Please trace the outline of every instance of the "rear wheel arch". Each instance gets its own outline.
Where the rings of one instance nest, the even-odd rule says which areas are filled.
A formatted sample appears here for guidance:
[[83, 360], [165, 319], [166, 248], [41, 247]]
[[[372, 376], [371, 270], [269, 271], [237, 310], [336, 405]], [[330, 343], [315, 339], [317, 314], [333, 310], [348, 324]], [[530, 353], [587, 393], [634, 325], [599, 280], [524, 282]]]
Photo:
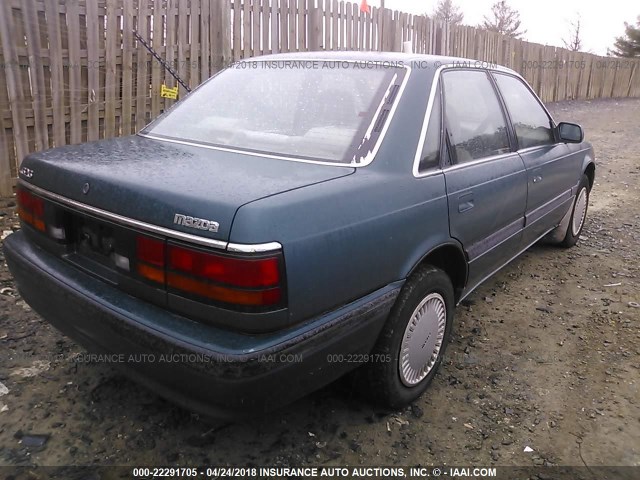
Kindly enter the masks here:
[[409, 277], [421, 268], [427, 265], [433, 266], [445, 272], [449, 277], [454, 288], [455, 299], [456, 303], [460, 298], [462, 292], [466, 284], [468, 269], [467, 261], [462, 249], [458, 244], [452, 243], [447, 243], [434, 248], [427, 253], [416, 263], [407, 276]]

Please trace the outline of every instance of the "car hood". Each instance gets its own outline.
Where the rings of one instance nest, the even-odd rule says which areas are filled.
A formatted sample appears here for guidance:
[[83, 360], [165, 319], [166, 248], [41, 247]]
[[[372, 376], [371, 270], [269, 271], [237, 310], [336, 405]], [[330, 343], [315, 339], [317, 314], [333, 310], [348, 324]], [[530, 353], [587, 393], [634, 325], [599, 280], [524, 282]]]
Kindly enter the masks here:
[[[228, 241], [235, 213], [242, 205], [259, 199], [348, 175], [356, 170], [350, 166], [336, 166], [290, 161], [270, 157], [223, 151], [197, 146], [177, 144], [138, 136], [132, 136], [77, 145], [61, 147], [27, 156], [21, 166], [21, 178], [27, 182], [78, 202], [131, 218], [164, 227], [219, 240]], [[218, 222], [220, 227], [216, 233], [173, 223], [176, 213]]]

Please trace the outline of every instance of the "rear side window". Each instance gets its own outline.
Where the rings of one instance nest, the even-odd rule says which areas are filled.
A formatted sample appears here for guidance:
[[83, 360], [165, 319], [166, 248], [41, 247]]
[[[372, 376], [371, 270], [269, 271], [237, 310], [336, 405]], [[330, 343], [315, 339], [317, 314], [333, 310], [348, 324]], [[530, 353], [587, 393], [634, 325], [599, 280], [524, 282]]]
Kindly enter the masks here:
[[521, 80], [508, 75], [495, 74], [496, 81], [503, 97], [513, 124], [518, 142], [518, 148], [521, 149], [555, 143], [553, 131], [551, 127], [551, 120], [539, 102]]
[[434, 102], [432, 108], [428, 125], [424, 144], [419, 165], [419, 173], [439, 166], [441, 131], [441, 119], [442, 115], [440, 87], [438, 86], [434, 98]]
[[445, 112], [447, 135], [451, 155], [456, 163], [462, 163], [490, 156], [506, 153], [510, 151], [510, 147], [504, 115], [494, 89], [485, 71], [451, 70], [443, 73]]

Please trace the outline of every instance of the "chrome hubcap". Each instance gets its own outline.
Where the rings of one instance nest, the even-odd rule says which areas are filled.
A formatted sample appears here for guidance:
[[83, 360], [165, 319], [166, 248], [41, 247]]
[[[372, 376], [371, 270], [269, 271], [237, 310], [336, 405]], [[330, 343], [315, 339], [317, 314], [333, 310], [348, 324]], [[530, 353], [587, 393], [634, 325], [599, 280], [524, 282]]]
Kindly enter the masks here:
[[402, 383], [407, 386], [414, 386], [421, 382], [429, 373], [435, 365], [444, 340], [447, 316], [445, 300], [439, 293], [431, 293], [424, 298], [415, 309], [406, 327], [401, 347], [399, 359], [399, 372]]
[[580, 191], [576, 200], [573, 217], [572, 224], [572, 232], [573, 236], [578, 235], [581, 230], [584, 223], [586, 217], [588, 196], [586, 187], [583, 187]]

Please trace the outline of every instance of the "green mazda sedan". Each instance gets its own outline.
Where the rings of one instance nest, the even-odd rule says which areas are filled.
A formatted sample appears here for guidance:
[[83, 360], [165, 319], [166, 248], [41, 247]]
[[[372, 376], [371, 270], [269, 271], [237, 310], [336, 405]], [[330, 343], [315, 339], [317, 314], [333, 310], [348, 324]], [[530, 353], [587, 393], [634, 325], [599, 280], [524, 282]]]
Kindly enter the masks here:
[[188, 408], [221, 417], [264, 412], [293, 401], [355, 369], [366, 398], [395, 408], [409, 404], [424, 392], [442, 361], [452, 328], [454, 307], [496, 271], [541, 239], [566, 247], [576, 244], [584, 225], [595, 172], [594, 154], [578, 124], [556, 123], [523, 78], [511, 70], [457, 58], [392, 53], [320, 52], [268, 56], [242, 61], [220, 72], [136, 135], [33, 153], [23, 160], [17, 188], [22, 229], [4, 241], [5, 256], [24, 299], [47, 320], [94, 353], [122, 356], [116, 365], [143, 384]]

